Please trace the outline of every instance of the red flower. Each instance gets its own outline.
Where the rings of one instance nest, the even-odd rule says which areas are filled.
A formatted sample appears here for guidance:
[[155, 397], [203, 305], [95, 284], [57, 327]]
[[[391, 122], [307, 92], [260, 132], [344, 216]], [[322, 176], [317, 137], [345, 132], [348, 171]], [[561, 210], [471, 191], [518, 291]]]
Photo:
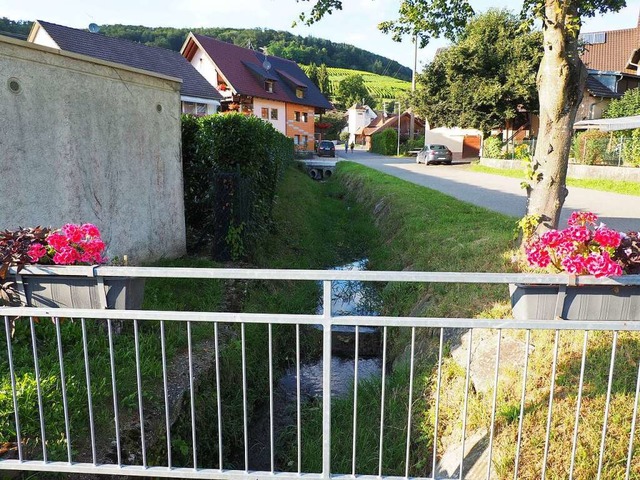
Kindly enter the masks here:
[[41, 243], [36, 243], [31, 246], [27, 252], [32, 262], [37, 263], [47, 253], [46, 249]]
[[83, 237], [83, 233], [81, 229], [78, 225], [72, 224], [67, 224], [62, 227], [63, 232], [67, 238], [70, 242], [77, 243], [81, 241]]
[[616, 248], [620, 245], [621, 241], [621, 234], [618, 232], [610, 229], [606, 227], [602, 227], [595, 230], [594, 240], [599, 243], [603, 247], [609, 247]]
[[69, 242], [66, 236], [56, 232], [51, 234], [46, 238], [47, 242], [54, 250], [59, 251], [64, 247], [68, 246]]
[[595, 225], [598, 219], [597, 215], [591, 212], [587, 212], [575, 211], [571, 215], [567, 222], [568, 226], [584, 226], [588, 224]]

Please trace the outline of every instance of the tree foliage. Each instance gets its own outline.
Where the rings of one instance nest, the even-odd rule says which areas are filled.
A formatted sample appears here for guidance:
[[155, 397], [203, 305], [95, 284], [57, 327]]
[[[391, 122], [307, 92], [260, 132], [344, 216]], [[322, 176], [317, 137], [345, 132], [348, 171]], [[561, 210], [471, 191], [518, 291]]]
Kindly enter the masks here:
[[616, 118], [628, 116], [640, 115], [640, 88], [635, 88], [626, 91], [624, 95], [620, 99], [612, 100], [603, 116], [606, 118]]
[[537, 111], [536, 75], [542, 54], [541, 32], [521, 31], [519, 18], [505, 10], [492, 9], [472, 19], [451, 47], [439, 53], [418, 78], [418, 86], [411, 103], [416, 112], [428, 120], [433, 128], [439, 126], [477, 128], [487, 133], [493, 128], [504, 125], [505, 120], [515, 118], [518, 108], [524, 108], [528, 111]]
[[345, 109], [357, 103], [369, 105], [373, 105], [374, 101], [370, 95], [362, 76], [357, 74], [355, 75], [351, 75], [343, 79], [338, 85], [337, 91], [335, 93], [335, 98], [338, 104], [342, 106]]

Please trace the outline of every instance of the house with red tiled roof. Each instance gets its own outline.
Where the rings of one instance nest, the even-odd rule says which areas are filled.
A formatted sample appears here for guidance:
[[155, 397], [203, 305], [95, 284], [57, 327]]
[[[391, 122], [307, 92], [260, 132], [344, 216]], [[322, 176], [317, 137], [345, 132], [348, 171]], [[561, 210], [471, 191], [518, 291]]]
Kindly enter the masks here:
[[[371, 149], [372, 135], [391, 129], [396, 130], [399, 134], [401, 139], [409, 139], [411, 130], [411, 115], [410, 111], [406, 111], [401, 114], [398, 120], [398, 114], [387, 114], [380, 111], [375, 118], [371, 119], [369, 123], [357, 127], [354, 133], [355, 137], [355, 142], [359, 145], [364, 145], [367, 149]], [[425, 125], [422, 120], [414, 116], [414, 132], [415, 136], [422, 136], [425, 132]]]
[[629, 89], [640, 87], [640, 79], [638, 65], [640, 58], [640, 16], [635, 27], [624, 29], [584, 33], [580, 35], [580, 39], [584, 45], [584, 49], [581, 58], [589, 72], [585, 88], [583, 100], [576, 116], [576, 120], [593, 119], [601, 118], [604, 111], [611, 100], [619, 98]]
[[180, 53], [159, 47], [149, 46], [123, 38], [109, 37], [102, 34], [64, 26], [40, 20], [36, 20], [33, 25], [28, 38], [29, 42], [106, 61], [181, 79], [181, 103], [182, 113], [200, 115], [215, 114], [222, 98], [219, 93]]
[[278, 130], [294, 140], [295, 148], [307, 150], [313, 148], [315, 115], [320, 114], [333, 107], [316, 86], [295, 62], [246, 48], [241, 47], [199, 34], [190, 33], [181, 50], [182, 55], [216, 88], [222, 96], [220, 112], [237, 111], [242, 113], [255, 115], [272, 124]]

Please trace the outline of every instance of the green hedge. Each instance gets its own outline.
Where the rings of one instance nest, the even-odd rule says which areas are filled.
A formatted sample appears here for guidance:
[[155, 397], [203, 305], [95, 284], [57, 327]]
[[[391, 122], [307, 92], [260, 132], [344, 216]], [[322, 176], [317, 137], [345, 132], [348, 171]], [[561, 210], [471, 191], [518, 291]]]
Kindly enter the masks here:
[[398, 140], [397, 132], [392, 129], [387, 129], [382, 132], [372, 135], [371, 146], [371, 152], [378, 153], [384, 155], [393, 155], [397, 154]]
[[188, 250], [192, 253], [201, 253], [204, 248], [211, 249], [214, 258], [221, 260], [238, 260], [251, 256], [259, 240], [268, 229], [272, 219], [272, 210], [277, 185], [286, 167], [293, 159], [293, 141], [276, 130], [271, 124], [256, 117], [239, 114], [218, 114], [204, 117], [183, 116], [182, 129], [185, 208]]

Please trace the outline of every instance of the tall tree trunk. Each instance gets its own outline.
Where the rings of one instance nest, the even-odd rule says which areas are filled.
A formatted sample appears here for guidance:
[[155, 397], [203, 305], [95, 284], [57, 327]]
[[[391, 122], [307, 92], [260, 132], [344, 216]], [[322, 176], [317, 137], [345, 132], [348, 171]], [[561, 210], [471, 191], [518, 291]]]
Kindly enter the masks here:
[[568, 0], [546, 0], [543, 36], [544, 52], [537, 78], [540, 104], [540, 125], [536, 152], [532, 162], [534, 174], [527, 189], [528, 197], [527, 215], [540, 215], [541, 222], [538, 228], [542, 231], [557, 227], [562, 206], [568, 193], [565, 183], [575, 115], [582, 100], [582, 94], [588, 72], [579, 57], [577, 35], [579, 28], [579, 17], [575, 9], [567, 6]]

